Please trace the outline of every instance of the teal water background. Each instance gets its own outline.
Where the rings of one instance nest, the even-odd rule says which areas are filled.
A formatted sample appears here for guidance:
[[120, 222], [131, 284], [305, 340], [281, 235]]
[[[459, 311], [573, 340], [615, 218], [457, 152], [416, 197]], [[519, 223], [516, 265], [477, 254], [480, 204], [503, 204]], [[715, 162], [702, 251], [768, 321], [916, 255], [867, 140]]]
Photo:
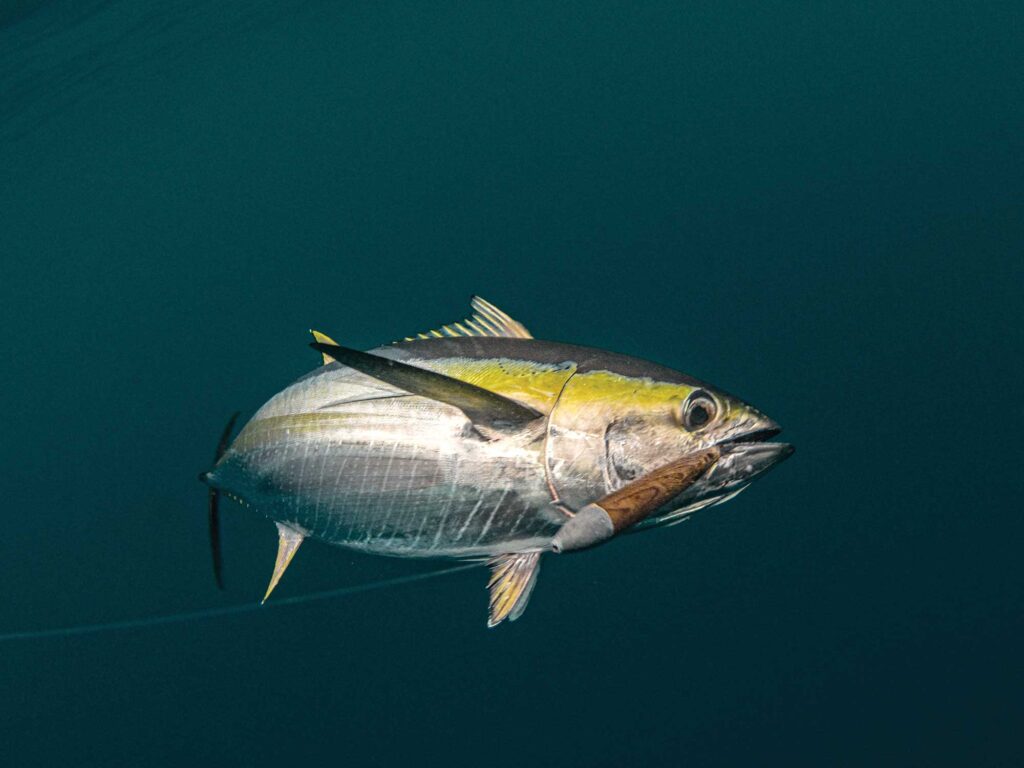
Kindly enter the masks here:
[[[737, 393], [780, 421], [798, 453], [736, 500], [672, 529], [636, 536], [579, 556], [547, 557], [531, 606], [519, 623], [486, 631], [483, 570], [323, 603], [182, 625], [72, 638], [0, 643], [0, 737], [4, 766], [523, 765], [1019, 765], [1024, 728], [1022, 454], [1024, 358], [1024, 6], [1018, 3], [281, 3], [22, 0], [0, 10], [0, 389], [3, 399], [0, 632], [242, 604], [261, 598], [275, 553], [273, 525], [229, 504], [223, 513], [228, 592], [214, 589], [207, 554], [204, 489], [196, 482], [231, 411], [250, 412], [317, 361], [305, 333], [312, 326], [363, 349], [465, 316], [470, 293], [485, 295], [543, 337], [604, 347], [668, 364]], [[309, 543], [278, 590], [285, 597], [425, 570]]]

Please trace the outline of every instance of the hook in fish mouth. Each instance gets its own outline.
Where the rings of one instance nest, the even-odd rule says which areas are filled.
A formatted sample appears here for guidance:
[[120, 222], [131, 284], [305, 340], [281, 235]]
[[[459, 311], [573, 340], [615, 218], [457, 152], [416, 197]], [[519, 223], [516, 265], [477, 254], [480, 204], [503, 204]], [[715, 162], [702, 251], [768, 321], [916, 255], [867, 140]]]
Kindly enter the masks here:
[[782, 428], [777, 422], [753, 409], [749, 409], [748, 414], [738, 420], [729, 427], [727, 431], [716, 444], [723, 446], [734, 443], [766, 442], [777, 436], [782, 432]]
[[731, 497], [749, 485], [754, 479], [791, 456], [795, 450], [793, 444], [773, 441], [783, 430], [777, 423], [766, 417], [760, 417], [745, 430], [728, 436], [716, 445], [721, 451], [721, 456], [716, 464], [690, 488], [676, 499], [686, 505], [700, 502], [717, 503]]
[[773, 420], [755, 411], [752, 417], [744, 420], [738, 424], [716, 444], [723, 451], [723, 457], [730, 456], [746, 455], [750, 457], [757, 457], [756, 465], [746, 468], [750, 472], [746, 479], [750, 479], [793, 454], [794, 448], [790, 443], [770, 442], [782, 432], [781, 426]]
[[721, 441], [718, 445], [722, 447], [735, 444], [746, 443], [756, 443], [767, 442], [781, 433], [781, 427], [774, 426], [755, 429], [745, 433]]
[[795, 447], [788, 443], [771, 441], [782, 432], [781, 426], [770, 418], [760, 415], [757, 419], [742, 425], [739, 431], [728, 436], [717, 444], [722, 451], [722, 457], [716, 466], [707, 475], [719, 474], [721, 480], [728, 473], [730, 486], [738, 482], [748, 482], [758, 475], [792, 455]]

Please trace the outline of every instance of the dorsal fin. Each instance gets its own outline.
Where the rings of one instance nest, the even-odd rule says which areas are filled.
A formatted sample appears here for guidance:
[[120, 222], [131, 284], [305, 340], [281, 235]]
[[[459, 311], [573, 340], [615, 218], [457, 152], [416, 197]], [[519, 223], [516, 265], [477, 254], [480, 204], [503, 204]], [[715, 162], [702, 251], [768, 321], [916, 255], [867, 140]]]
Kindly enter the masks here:
[[493, 627], [507, 618], [510, 622], [518, 619], [524, 611], [537, 580], [541, 553], [537, 551], [502, 555], [488, 561], [493, 571], [488, 586], [490, 593], [488, 627]]
[[475, 426], [500, 430], [520, 427], [542, 416], [538, 411], [487, 389], [429, 370], [388, 358], [335, 345], [314, 342], [310, 346], [339, 363], [412, 394], [432, 399], [459, 408]]
[[470, 304], [475, 313], [462, 321], [442, 326], [440, 329], [419, 333], [414, 336], [407, 337], [402, 341], [411, 341], [424, 339], [473, 336], [480, 337], [496, 337], [533, 339], [533, 337], [525, 327], [502, 310], [479, 296], [473, 296]]
[[[330, 337], [316, 330], [310, 329], [310, 332], [316, 342], [325, 344], [336, 345], [336, 342]], [[326, 354], [321, 352], [324, 366], [334, 362], [333, 359]]]

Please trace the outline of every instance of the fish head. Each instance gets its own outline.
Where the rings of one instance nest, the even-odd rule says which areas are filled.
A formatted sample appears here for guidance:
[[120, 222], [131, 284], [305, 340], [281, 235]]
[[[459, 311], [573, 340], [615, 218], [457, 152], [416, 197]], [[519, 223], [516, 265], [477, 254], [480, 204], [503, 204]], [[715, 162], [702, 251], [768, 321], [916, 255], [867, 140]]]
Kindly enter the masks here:
[[728, 501], [750, 485], [752, 481], [791, 455], [795, 449], [791, 444], [771, 440], [782, 431], [776, 422], [740, 399], [704, 384], [679, 385], [678, 395], [659, 408], [651, 404], [635, 411], [628, 419], [611, 422], [608, 427], [607, 470], [614, 483], [624, 483], [644, 475], [667, 463], [715, 447], [721, 452], [718, 460], [691, 485], [636, 527], [640, 530], [681, 521], [696, 511]]
[[623, 398], [621, 413], [610, 418], [605, 429], [605, 440], [607, 469], [615, 486], [631, 481], [673, 461], [716, 447], [721, 449], [723, 458], [750, 463], [732, 473], [731, 482], [751, 479], [790, 454], [792, 446], [769, 441], [782, 431], [778, 424], [752, 406], [733, 396], [701, 383], [669, 385], [663, 389], [673, 390], [658, 398]]
[[717, 447], [720, 459], [694, 483], [651, 518], [648, 524], [686, 507], [699, 508], [727, 500], [794, 452], [792, 446], [772, 439], [782, 431], [778, 423], [753, 406], [719, 388], [664, 367], [629, 359], [603, 359], [601, 369], [580, 372], [569, 381], [552, 417], [553, 427], [548, 447], [556, 487], [574, 508], [595, 498], [595, 489], [612, 492], [666, 465]]

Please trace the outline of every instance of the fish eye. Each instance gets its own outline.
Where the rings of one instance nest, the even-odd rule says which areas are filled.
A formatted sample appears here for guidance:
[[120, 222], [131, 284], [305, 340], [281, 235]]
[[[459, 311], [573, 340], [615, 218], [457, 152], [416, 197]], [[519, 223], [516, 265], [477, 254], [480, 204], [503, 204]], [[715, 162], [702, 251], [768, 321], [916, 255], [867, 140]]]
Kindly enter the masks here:
[[688, 397], [679, 410], [677, 418], [681, 426], [692, 432], [700, 429], [714, 420], [718, 411], [717, 403], [708, 393], [702, 390], [697, 390]]

